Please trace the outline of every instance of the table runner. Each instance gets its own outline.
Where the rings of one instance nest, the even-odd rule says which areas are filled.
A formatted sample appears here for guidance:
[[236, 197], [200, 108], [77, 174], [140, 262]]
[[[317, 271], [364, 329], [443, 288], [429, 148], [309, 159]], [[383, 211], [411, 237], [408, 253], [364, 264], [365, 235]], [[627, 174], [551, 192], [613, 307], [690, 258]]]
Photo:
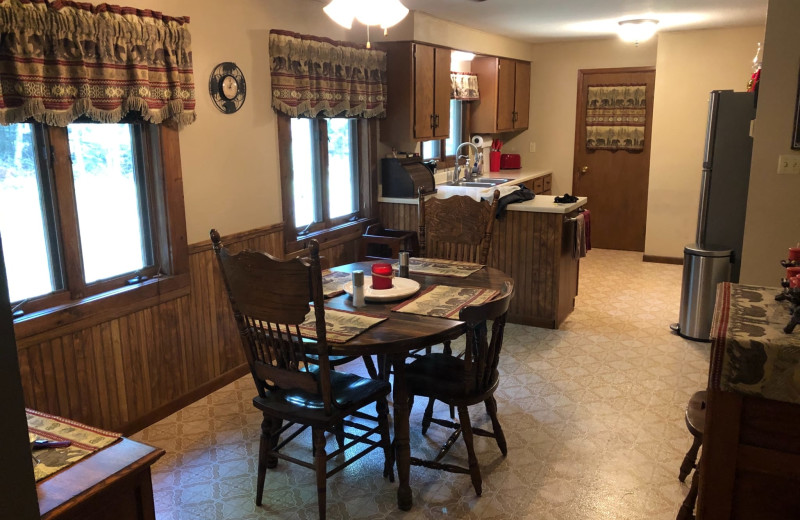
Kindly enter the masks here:
[[[386, 320], [386, 317], [376, 316], [364, 313], [352, 312], [330, 309], [325, 307], [326, 335], [328, 343], [344, 343], [362, 333], [372, 327]], [[316, 328], [316, 322], [314, 306], [312, 304], [311, 309], [307, 315], [305, 320], [299, 327], [304, 337], [312, 339], [317, 339]]]
[[468, 287], [455, 287], [443, 285], [432, 285], [414, 298], [394, 307], [392, 311], [446, 318], [457, 318], [461, 309], [467, 306], [481, 304], [491, 300], [501, 292], [497, 290]]
[[120, 438], [121, 434], [102, 430], [60, 417], [46, 414], [30, 409], [26, 409], [29, 434], [35, 434], [36, 440], [41, 439], [57, 441], [71, 440], [71, 446], [64, 448], [52, 448], [37, 450], [33, 453], [40, 462], [34, 462], [34, 468], [35, 480], [38, 481], [59, 471], [71, 465], [88, 455], [115, 442]]
[[718, 285], [716, 304], [712, 326], [712, 356], [709, 387], [791, 403], [800, 403], [800, 333], [786, 334], [782, 330], [790, 318], [788, 302], [776, 302], [774, 297], [782, 292], [781, 288], [742, 285], [726, 282]]
[[323, 292], [324, 298], [331, 298], [344, 293], [343, 285], [351, 279], [351, 273], [336, 271], [332, 271], [327, 269], [322, 272]]
[[[483, 265], [472, 263], [442, 259], [428, 258], [411, 258], [409, 261], [409, 273], [464, 278], [483, 268]], [[393, 268], [396, 272], [399, 267], [398, 263], [394, 263]]]

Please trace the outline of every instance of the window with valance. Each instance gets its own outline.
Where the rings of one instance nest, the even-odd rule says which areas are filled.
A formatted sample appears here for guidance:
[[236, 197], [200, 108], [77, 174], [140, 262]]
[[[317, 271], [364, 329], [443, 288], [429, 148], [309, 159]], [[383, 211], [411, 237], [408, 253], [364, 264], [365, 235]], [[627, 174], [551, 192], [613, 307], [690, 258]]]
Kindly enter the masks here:
[[385, 117], [387, 96], [386, 52], [347, 42], [277, 30], [271, 30], [270, 35], [270, 68], [272, 84], [272, 105], [275, 110], [291, 117], [358, 117], [362, 118]]
[[159, 12], [104, 4], [94, 5], [66, 0], [0, 0], [0, 124], [11, 124], [33, 119], [51, 126], [65, 126], [81, 116], [103, 123], [117, 123], [131, 111], [140, 113], [142, 119], [152, 123], [171, 121], [181, 126], [195, 121], [195, 96], [190, 35], [187, 28], [188, 17], [169, 17]]

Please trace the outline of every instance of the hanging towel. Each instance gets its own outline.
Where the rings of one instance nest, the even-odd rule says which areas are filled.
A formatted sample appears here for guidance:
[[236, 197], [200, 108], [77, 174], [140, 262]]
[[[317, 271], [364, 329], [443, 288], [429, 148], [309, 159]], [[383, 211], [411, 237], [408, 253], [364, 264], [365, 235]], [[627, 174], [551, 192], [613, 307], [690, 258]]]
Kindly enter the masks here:
[[578, 259], [586, 256], [587, 249], [586, 246], [585, 221], [583, 214], [578, 214], [575, 218], [575, 240], [573, 250], [573, 258]]
[[590, 220], [591, 222], [590, 215], [590, 210], [586, 209], [582, 213], [584, 217], [585, 225], [585, 233], [586, 251], [591, 250], [591, 239]]

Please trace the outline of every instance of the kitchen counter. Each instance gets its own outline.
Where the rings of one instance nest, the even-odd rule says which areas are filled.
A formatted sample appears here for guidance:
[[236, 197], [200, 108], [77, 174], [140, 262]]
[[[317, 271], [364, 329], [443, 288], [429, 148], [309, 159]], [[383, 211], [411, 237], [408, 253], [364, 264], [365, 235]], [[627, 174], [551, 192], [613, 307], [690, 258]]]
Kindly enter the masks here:
[[[505, 194], [503, 189], [547, 175], [552, 174], [552, 170], [502, 170], [498, 172], [484, 173], [481, 178], [504, 178], [513, 179], [509, 182], [486, 188], [474, 187], [452, 186], [445, 183], [436, 184], [437, 193], [431, 196], [439, 198], [447, 198], [457, 195], [466, 195], [478, 200], [484, 198], [489, 199], [496, 188], [501, 190], [501, 197]], [[542, 213], [554, 213], [565, 214], [576, 210], [587, 203], [587, 197], [579, 197], [577, 202], [566, 204], [558, 204], [554, 202], [555, 196], [549, 195], [536, 195], [533, 200], [507, 205], [507, 211], [518, 211]], [[379, 197], [379, 202], [384, 203], [418, 205], [418, 198], [397, 198]], [[437, 174], [438, 181], [441, 174]]]
[[[529, 201], [509, 204], [505, 213], [495, 222], [494, 235], [487, 264], [504, 272], [515, 280], [515, 296], [511, 302], [508, 317], [509, 322], [557, 329], [573, 309], [578, 285], [579, 259], [575, 254], [575, 234], [577, 227], [573, 218], [587, 202], [587, 197], [581, 197], [573, 204], [554, 204], [555, 196], [540, 194]], [[418, 198], [379, 198], [380, 221], [387, 229], [418, 230]], [[498, 188], [507, 187], [551, 174], [551, 170], [504, 170], [487, 175], [496, 178], [508, 178], [514, 180], [491, 188], [460, 187], [438, 184], [436, 193], [431, 197], [445, 198], [456, 195], [467, 195], [479, 201], [484, 191], [488, 195]]]

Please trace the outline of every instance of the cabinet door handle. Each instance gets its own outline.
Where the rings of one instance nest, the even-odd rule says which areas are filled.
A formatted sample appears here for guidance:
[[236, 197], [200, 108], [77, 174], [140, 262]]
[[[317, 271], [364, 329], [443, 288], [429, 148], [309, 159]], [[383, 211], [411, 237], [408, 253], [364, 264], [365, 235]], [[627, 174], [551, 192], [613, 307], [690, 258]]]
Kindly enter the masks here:
[[434, 128], [438, 128], [440, 125], [440, 119], [439, 114], [435, 114], [434, 121], [435, 121], [434, 126]]
[[433, 130], [436, 127], [435, 122], [435, 116], [436, 115], [432, 114], [430, 116], [430, 126]]

